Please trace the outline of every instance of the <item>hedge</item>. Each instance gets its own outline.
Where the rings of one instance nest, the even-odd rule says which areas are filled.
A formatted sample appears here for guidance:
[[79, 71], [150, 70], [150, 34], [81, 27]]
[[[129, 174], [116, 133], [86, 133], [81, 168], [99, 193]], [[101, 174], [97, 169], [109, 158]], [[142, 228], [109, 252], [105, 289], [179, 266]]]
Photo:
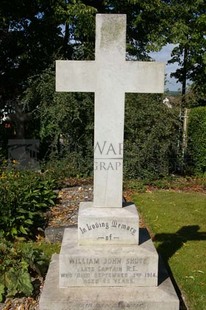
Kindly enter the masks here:
[[190, 110], [188, 126], [188, 151], [187, 149], [188, 157], [188, 165], [190, 168], [192, 173], [197, 174], [205, 174], [206, 172], [206, 107], [197, 107]]

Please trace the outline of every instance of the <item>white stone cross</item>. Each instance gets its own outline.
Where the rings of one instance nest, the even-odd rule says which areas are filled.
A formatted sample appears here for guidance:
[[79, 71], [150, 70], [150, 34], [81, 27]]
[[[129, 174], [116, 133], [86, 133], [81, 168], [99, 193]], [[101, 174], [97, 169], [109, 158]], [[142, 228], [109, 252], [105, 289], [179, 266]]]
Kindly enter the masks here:
[[126, 45], [126, 15], [112, 14], [96, 14], [96, 30], [95, 61], [73, 61], [61, 60], [56, 62], [56, 90], [63, 92], [95, 92], [95, 122], [94, 145], [94, 207], [122, 207], [122, 189], [123, 167], [123, 147], [124, 125], [124, 111], [125, 93], [161, 93], [164, 89], [164, 63], [129, 61], [125, 61]]

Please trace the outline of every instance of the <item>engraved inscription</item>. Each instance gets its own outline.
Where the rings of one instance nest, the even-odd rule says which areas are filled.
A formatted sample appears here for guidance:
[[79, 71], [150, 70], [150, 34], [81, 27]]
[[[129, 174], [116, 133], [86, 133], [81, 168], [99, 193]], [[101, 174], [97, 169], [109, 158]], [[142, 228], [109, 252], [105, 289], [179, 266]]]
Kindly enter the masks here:
[[100, 262], [99, 258], [69, 258], [69, 263], [72, 264], [99, 264]]
[[98, 230], [101, 232], [103, 230], [109, 230], [110, 228], [111, 233], [105, 236], [101, 235], [101, 233], [96, 237], [98, 240], [103, 239], [108, 241], [110, 240], [119, 239], [118, 232], [121, 231], [125, 231], [129, 234], [134, 236], [136, 234], [137, 230], [137, 229], [127, 224], [123, 223], [118, 223], [118, 221], [117, 220], [113, 220], [110, 222], [96, 222], [88, 224], [85, 224], [85, 226], [79, 226], [79, 229], [82, 235], [86, 234], [86, 233], [91, 231]]
[[131, 285], [131, 284], [135, 285], [137, 283], [141, 280], [143, 281], [149, 278], [158, 278], [155, 270], [149, 270], [144, 266], [148, 266], [147, 262], [147, 258], [135, 257], [126, 258], [112, 257], [91, 258], [83, 257], [84, 258], [76, 257], [70, 257], [65, 263], [69, 272], [60, 273], [60, 277], [66, 279], [70, 281], [78, 282], [78, 284], [89, 285], [113, 285], [122, 286], [126, 284]]
[[114, 240], [119, 240], [119, 237], [114, 236], [111, 234], [104, 236], [97, 237], [99, 238], [96, 239], [100, 240], [104, 240], [108, 241], [111, 240], [109, 241]]

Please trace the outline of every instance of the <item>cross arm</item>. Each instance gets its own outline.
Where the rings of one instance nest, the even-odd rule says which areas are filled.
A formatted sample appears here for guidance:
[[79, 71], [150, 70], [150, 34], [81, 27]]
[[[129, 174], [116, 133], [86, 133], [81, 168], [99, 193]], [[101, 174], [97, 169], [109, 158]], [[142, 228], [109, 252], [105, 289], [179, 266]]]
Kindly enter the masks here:
[[96, 73], [95, 70], [95, 62], [93, 61], [73, 61], [63, 60], [60, 60], [56, 61], [56, 91], [75, 92], [94, 92], [95, 90]]
[[148, 62], [130, 61], [126, 61], [125, 69], [124, 73], [125, 87], [125, 92], [134, 93], [163, 93], [164, 91], [164, 71], [165, 65], [164, 63], [156, 62]]

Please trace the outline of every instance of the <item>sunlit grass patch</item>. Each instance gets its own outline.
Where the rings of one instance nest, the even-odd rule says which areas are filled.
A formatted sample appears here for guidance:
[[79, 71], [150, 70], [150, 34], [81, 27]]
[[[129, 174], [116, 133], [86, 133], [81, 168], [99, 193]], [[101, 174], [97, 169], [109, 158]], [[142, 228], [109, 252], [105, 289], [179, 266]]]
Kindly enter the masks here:
[[136, 194], [133, 198], [146, 225], [150, 230], [158, 251], [171, 268], [173, 275], [179, 287], [183, 293], [191, 310], [206, 310], [206, 222], [205, 218], [206, 214], [206, 195], [202, 193], [173, 191], [158, 190], [150, 192]]

